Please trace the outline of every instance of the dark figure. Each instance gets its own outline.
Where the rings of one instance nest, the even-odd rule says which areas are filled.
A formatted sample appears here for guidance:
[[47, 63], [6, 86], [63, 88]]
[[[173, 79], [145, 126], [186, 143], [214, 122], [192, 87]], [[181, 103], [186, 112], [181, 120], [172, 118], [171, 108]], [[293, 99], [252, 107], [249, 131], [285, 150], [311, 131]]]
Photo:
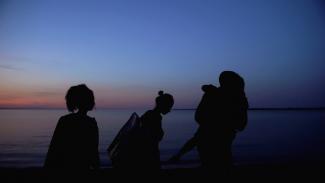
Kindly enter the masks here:
[[173, 97], [169, 94], [165, 94], [160, 90], [159, 95], [156, 99], [156, 104], [155, 108], [144, 113], [141, 117], [141, 127], [143, 131], [144, 136], [141, 149], [141, 155], [139, 158], [139, 164], [140, 168], [150, 170], [159, 170], [161, 166], [160, 163], [160, 158], [159, 143], [162, 139], [164, 135], [164, 132], [162, 128], [162, 118], [161, 114], [165, 115], [165, 114], [169, 113], [174, 103]]
[[212, 85], [204, 85], [202, 88], [205, 93], [199, 105], [195, 114], [195, 120], [199, 123], [200, 127], [196, 135], [198, 151], [204, 168], [211, 169], [215, 168], [218, 170], [227, 172], [232, 167], [232, 143], [238, 131], [242, 131], [245, 127], [247, 123], [247, 114], [248, 104], [244, 90], [244, 79], [236, 73], [231, 71], [225, 71], [220, 74], [219, 81], [221, 87], [218, 88]]
[[93, 109], [95, 104], [94, 99], [94, 94], [86, 85], [82, 84], [83, 85], [72, 86], [68, 91], [65, 97], [67, 108], [71, 113], [61, 117], [59, 120], [52, 138], [45, 162], [45, 168], [54, 169], [70, 169], [68, 170], [77, 169], [86, 170], [99, 168], [98, 138], [98, 129], [96, 119], [88, 116], [87, 117], [87, 112]]
[[186, 153], [196, 147], [198, 148], [199, 155], [202, 163], [202, 167], [208, 169], [216, 169], [222, 172], [228, 172], [232, 165], [232, 155], [231, 146], [237, 132], [243, 130], [247, 123], [247, 114], [248, 104], [244, 90], [244, 81], [237, 73], [230, 71], [223, 71], [220, 75], [219, 79], [220, 87], [218, 88], [212, 85], [204, 85], [201, 89], [205, 92], [195, 114], [195, 119], [200, 126], [194, 136], [189, 140], [185, 144], [177, 154], [170, 159], [171, 162], [176, 162]]

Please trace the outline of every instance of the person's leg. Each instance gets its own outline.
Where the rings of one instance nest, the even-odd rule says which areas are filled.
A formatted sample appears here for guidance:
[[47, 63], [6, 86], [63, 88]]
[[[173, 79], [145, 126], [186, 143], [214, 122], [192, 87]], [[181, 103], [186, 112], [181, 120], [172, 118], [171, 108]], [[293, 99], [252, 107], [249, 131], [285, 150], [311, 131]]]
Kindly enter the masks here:
[[221, 168], [221, 172], [225, 175], [230, 175], [233, 168], [232, 150], [232, 144], [236, 134], [230, 133], [224, 136], [220, 146], [220, 157], [217, 161], [219, 162]]

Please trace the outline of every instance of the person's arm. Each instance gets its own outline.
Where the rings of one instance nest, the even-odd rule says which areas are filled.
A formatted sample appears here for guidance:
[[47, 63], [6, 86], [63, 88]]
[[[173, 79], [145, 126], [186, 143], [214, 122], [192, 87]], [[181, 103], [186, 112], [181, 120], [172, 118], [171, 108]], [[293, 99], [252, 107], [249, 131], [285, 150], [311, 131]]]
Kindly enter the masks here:
[[156, 131], [157, 135], [157, 139], [155, 139], [159, 142], [163, 139], [164, 135], [164, 132], [161, 125], [161, 120], [160, 122], [157, 126]]
[[62, 145], [64, 133], [63, 130], [63, 122], [62, 118], [60, 118], [54, 131], [50, 144], [46, 157], [44, 165], [45, 168], [51, 168], [55, 167], [58, 162], [61, 160], [57, 159], [60, 157], [61, 151], [63, 151]]
[[248, 116], [247, 112], [248, 108], [248, 102], [246, 98], [247, 97], [245, 97], [242, 104], [239, 109], [238, 112], [239, 113], [234, 116], [237, 117], [236, 122], [237, 122], [236, 126], [236, 130], [239, 131], [243, 131], [247, 125], [248, 120]]
[[178, 162], [182, 156], [189, 152], [190, 151], [197, 145], [197, 141], [195, 136], [194, 136], [185, 143], [178, 153], [171, 158], [170, 158], [169, 162]]

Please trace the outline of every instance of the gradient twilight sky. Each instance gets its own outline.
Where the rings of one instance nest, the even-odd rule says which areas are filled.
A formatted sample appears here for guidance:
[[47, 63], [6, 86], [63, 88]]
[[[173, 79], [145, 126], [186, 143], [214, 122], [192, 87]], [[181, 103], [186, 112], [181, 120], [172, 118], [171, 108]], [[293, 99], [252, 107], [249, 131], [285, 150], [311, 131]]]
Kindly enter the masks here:
[[64, 94], [71, 85], [85, 83], [94, 91], [98, 107], [151, 107], [159, 89], [174, 95], [176, 108], [196, 107], [202, 95], [201, 84], [217, 83], [218, 76], [222, 70], [234, 70], [244, 77], [246, 84], [246, 91], [251, 107], [312, 107], [325, 106], [325, 2], [320, 0], [159, 0], [91, 0], [87, 1], [69, 0], [6, 0], [0, 0], [0, 107], [64, 107]]

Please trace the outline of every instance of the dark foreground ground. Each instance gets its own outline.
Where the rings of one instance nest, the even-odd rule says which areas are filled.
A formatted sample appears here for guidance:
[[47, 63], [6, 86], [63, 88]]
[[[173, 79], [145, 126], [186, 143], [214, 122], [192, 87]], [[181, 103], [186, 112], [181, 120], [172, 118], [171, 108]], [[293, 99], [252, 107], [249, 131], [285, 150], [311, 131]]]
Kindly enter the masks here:
[[216, 172], [208, 173], [197, 168], [171, 169], [165, 169], [158, 173], [133, 170], [129, 172], [119, 172], [113, 169], [109, 168], [88, 172], [75, 171], [63, 172], [48, 172], [41, 168], [26, 168], [22, 169], [10, 168], [0, 168], [0, 182], [68, 182], [80, 182], [78, 181], [87, 182], [112, 182], [116, 180], [124, 181], [125, 180], [131, 180], [134, 182], [144, 181], [153, 182], [172, 182], [176, 181], [187, 182], [211, 182], [212, 179], [217, 180], [221, 180], [229, 182], [247, 181], [262, 182], [289, 181], [300, 181], [325, 182], [325, 168], [322, 163], [317, 165], [265, 165], [243, 166], [236, 166], [229, 175], [221, 175]]

